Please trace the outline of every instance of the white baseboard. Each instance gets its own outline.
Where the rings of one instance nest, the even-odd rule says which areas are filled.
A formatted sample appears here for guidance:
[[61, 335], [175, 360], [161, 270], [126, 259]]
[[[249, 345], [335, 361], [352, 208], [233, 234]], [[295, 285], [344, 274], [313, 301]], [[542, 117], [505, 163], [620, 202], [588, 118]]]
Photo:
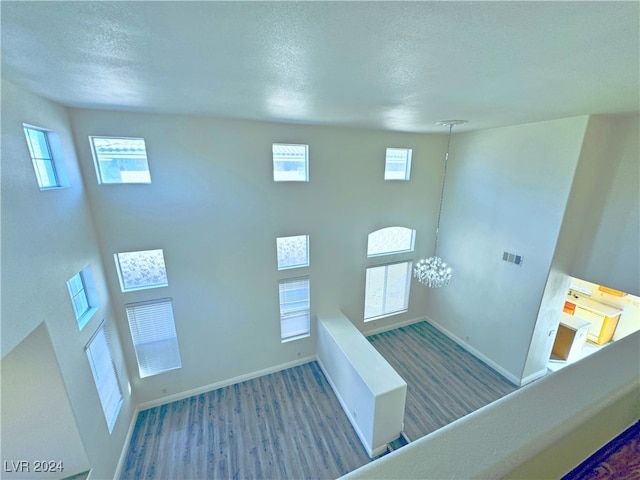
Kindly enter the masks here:
[[528, 376], [521, 379], [520, 382], [519, 386], [524, 386], [547, 375], [548, 371], [548, 370], [545, 366], [544, 368]]
[[115, 478], [120, 478], [124, 465], [137, 419], [139, 413], [144, 410], [187, 398], [217, 389], [270, 374], [318, 360], [316, 355], [313, 355], [260, 370], [193, 389], [139, 404], [135, 406], [133, 416], [131, 420], [124, 444], [115, 472]]
[[313, 355], [270, 367], [231, 378], [186, 391], [171, 395], [147, 402], [142, 403], [138, 405], [140, 411], [187, 398], [213, 390], [232, 385], [249, 380], [280, 371], [300, 365], [308, 363], [317, 359], [316, 355]]
[[[513, 383], [518, 386], [524, 385], [523, 380], [517, 377], [508, 371], [488, 357], [436, 322], [427, 317], [426, 320], [441, 332], [463, 348], [482, 361]], [[539, 372], [535, 374], [533, 375], [538, 375]], [[546, 375], [546, 368], [544, 372]], [[532, 379], [528, 381], [534, 380]]]
[[374, 328], [369, 330], [364, 331], [361, 333], [365, 336], [369, 336], [400, 328], [427, 320], [423, 315], [422, 317], [415, 318], [403, 321], [403, 322], [391, 324], [383, 327]]

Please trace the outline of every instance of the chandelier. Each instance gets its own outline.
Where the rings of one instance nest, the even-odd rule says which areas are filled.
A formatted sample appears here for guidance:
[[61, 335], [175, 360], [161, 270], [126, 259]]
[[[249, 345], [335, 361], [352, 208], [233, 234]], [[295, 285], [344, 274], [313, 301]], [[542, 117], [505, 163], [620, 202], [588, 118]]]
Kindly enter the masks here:
[[439, 236], [439, 231], [442, 209], [445, 183], [451, 136], [453, 126], [466, 123], [466, 120], [446, 120], [437, 122], [437, 125], [449, 127], [449, 133], [446, 154], [445, 154], [443, 175], [439, 209], [435, 237], [434, 255], [426, 259], [419, 259], [414, 268], [413, 275], [420, 283], [430, 288], [437, 288], [448, 285], [452, 276], [452, 269], [437, 255], [437, 251]]

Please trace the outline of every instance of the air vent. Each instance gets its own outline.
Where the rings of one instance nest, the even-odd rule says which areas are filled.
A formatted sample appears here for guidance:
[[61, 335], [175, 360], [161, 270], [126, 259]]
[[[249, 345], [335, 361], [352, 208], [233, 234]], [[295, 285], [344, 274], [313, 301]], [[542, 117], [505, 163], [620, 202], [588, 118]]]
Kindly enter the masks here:
[[523, 256], [521, 255], [516, 254], [507, 252], [504, 252], [503, 255], [502, 259], [507, 262], [512, 263], [519, 266], [522, 266], [523, 260]]

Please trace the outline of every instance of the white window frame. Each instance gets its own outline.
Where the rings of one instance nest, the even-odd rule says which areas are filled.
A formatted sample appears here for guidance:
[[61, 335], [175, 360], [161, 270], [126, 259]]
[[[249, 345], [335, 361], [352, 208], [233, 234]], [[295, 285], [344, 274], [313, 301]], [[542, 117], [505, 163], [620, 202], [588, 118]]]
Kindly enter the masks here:
[[[67, 287], [79, 329], [81, 331], [98, 310], [99, 305], [97, 292], [90, 267], [87, 266], [67, 281]], [[86, 305], [85, 309], [81, 311], [78, 310], [78, 302]], [[81, 289], [76, 289], [73, 285], [78, 282], [81, 284]], [[77, 278], [77, 282], [73, 281]]]
[[[274, 182], [309, 182], [309, 145], [301, 144], [273, 143], [272, 146], [273, 170]], [[282, 163], [287, 161], [294, 162], [300, 162], [301, 160], [293, 158], [288, 160], [284, 158], [282, 153], [278, 153], [277, 150], [282, 148], [286, 148], [289, 147], [304, 148], [304, 166], [302, 175], [287, 174], [286, 170], [279, 169], [277, 166]]]
[[[365, 283], [365, 297], [364, 320], [366, 322], [373, 321], [390, 316], [404, 313], [408, 311], [411, 281], [412, 265], [412, 261], [403, 261], [373, 266], [366, 268]], [[398, 265], [406, 265], [406, 275], [402, 284], [404, 289], [402, 306], [398, 309], [387, 306], [394, 298], [389, 296], [389, 292], [395, 286], [389, 285], [389, 268]], [[366, 313], [373, 308], [369, 304], [373, 301], [371, 289], [382, 290], [381, 308], [373, 314]], [[372, 285], [371, 275], [373, 270], [384, 269], [383, 285]]]
[[[294, 235], [296, 236], [278, 237], [276, 239], [276, 248], [277, 266], [278, 270], [283, 270], [306, 267], [309, 267], [309, 235]], [[305, 249], [305, 260], [300, 263], [293, 263], [289, 264], [285, 263], [284, 255], [280, 255], [284, 253], [285, 243], [290, 240], [295, 239], [300, 239], [304, 237]]]
[[140, 378], [144, 378], [162, 373], [182, 367], [180, 352], [175, 325], [172, 298], [163, 298], [143, 302], [131, 303], [125, 305], [127, 317], [137, 361]]
[[[411, 229], [406, 227], [396, 226], [386, 227], [370, 233], [368, 236], [367, 247], [367, 257], [374, 257], [395, 254], [413, 252], [415, 243], [415, 229]], [[378, 245], [384, 237], [389, 234], [394, 234], [398, 237], [399, 241], [396, 247], [385, 250], [380, 249]]]
[[[159, 288], [168, 286], [168, 279], [164, 257], [164, 253], [163, 249], [151, 249], [149, 250], [133, 251], [125, 252], [121, 252], [114, 254], [114, 259], [122, 293], [148, 289]], [[162, 269], [164, 272], [165, 281], [154, 283], [149, 283], [137, 286], [129, 286], [123, 273], [120, 255], [136, 254], [141, 254], [153, 252], [157, 252], [159, 251], [162, 258]]]
[[[406, 148], [388, 147], [386, 150], [384, 180], [387, 181], [410, 181], [411, 167], [412, 149]], [[402, 161], [397, 160], [399, 152], [402, 152], [404, 157]], [[402, 166], [402, 169], [394, 169], [393, 166], [398, 166], [398, 165]]]
[[109, 338], [103, 321], [87, 344], [85, 350], [91, 370], [109, 432], [111, 434], [118, 417], [119, 412], [123, 403], [123, 395], [116, 369]]
[[[151, 176], [149, 168], [145, 139], [141, 137], [127, 137], [105, 136], [89, 136], [90, 144], [97, 176], [98, 184], [151, 184]], [[120, 177], [120, 181], [114, 181], [108, 178], [103, 170], [103, 166], [107, 161], [111, 161], [118, 158], [119, 154], [115, 153], [112, 155], [104, 158], [97, 150], [94, 140], [129, 141], [141, 141], [144, 148], [144, 159], [138, 159], [145, 162], [146, 170], [121, 170]], [[128, 172], [124, 177], [123, 172]], [[122, 156], [126, 158], [124, 154]]]
[[[64, 163], [61, 143], [58, 134], [52, 130], [27, 124], [23, 124], [23, 129], [29, 153], [35, 173], [38, 186], [41, 191], [58, 189], [63, 188], [69, 185]], [[46, 157], [37, 157], [31, 139], [29, 131], [40, 132], [43, 136], [47, 152], [42, 152]], [[43, 171], [39, 162], [49, 163], [53, 179], [52, 183], [46, 182], [43, 176]]]
[[[279, 297], [280, 313], [281, 335], [281, 342], [283, 343], [308, 337], [310, 336], [310, 277], [298, 277], [294, 278], [283, 279], [279, 281]], [[306, 292], [306, 298], [292, 301], [286, 297], [287, 291], [292, 291], [293, 289], [287, 290], [287, 287], [299, 287], [295, 290], [304, 289]]]

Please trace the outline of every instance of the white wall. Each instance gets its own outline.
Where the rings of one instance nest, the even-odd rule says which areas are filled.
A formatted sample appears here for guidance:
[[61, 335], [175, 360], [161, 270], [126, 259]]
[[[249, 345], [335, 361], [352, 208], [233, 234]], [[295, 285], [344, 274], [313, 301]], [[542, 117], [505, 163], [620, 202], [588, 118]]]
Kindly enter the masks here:
[[[498, 367], [512, 380], [523, 380], [526, 359], [548, 275], [586, 126], [587, 116], [453, 135], [442, 219], [440, 255], [455, 269], [450, 287], [429, 291], [428, 317]], [[501, 259], [505, 251], [525, 256], [522, 266], [516, 266]]]
[[[312, 317], [321, 306], [338, 307], [362, 330], [367, 234], [383, 226], [400, 225], [417, 229], [416, 256], [426, 254], [432, 247], [445, 137], [316, 126], [303, 126], [195, 117], [80, 110], [70, 111], [78, 153], [103, 250], [103, 257], [131, 376], [141, 403], [150, 401], [315, 355], [315, 321], [310, 338], [281, 344], [277, 284], [279, 278], [310, 275]], [[160, 375], [139, 380], [124, 311], [126, 302], [172, 296], [183, 368]], [[145, 138], [152, 180], [150, 185], [97, 185], [88, 135], [139, 136]], [[112, 256], [115, 252], [157, 248], [164, 249], [169, 287], [121, 294]], [[310, 180], [309, 184], [273, 183], [271, 151], [272, 142], [305, 143], [310, 145]], [[275, 237], [310, 234], [310, 268], [277, 272]], [[389, 146], [413, 148], [411, 182], [383, 182], [385, 148]], [[366, 324], [369, 329], [422, 318], [427, 305], [424, 290], [414, 283], [408, 313]]]
[[570, 276], [576, 272], [596, 278], [608, 286], [604, 281], [614, 283], [616, 288], [637, 289], [640, 278], [640, 248], [640, 227], [640, 189], [638, 137], [638, 117], [620, 117], [590, 116], [588, 122], [558, 239], [522, 376], [527, 379], [545, 370], [570, 282]]
[[[50, 479], [61, 478], [89, 470], [90, 466], [71, 408], [64, 384], [44, 322], [1, 361], [2, 375], [2, 444], [3, 478], [45, 478]], [[50, 472], [35, 472], [35, 460], [50, 460], [55, 462], [54, 469]], [[31, 469], [30, 475], [13, 468], [11, 461], [18, 463], [21, 459], [29, 461]], [[9, 463], [9, 469], [14, 474], [7, 474], [4, 462]], [[57, 469], [59, 461], [63, 469], [62, 473]]]
[[[127, 376], [116, 326], [113, 320], [98, 243], [77, 162], [66, 109], [17, 87], [9, 82], [2, 81], [2, 174], [1, 185], [2, 205], [2, 358], [6, 356], [44, 321], [47, 328], [76, 422], [95, 478], [109, 478], [113, 475], [132, 415], [132, 405], [129, 395]], [[102, 319], [106, 319], [125, 400], [113, 433], [109, 434], [84, 348]], [[57, 131], [60, 137], [70, 184], [68, 188], [46, 191], [39, 191], [23, 131], [22, 122]], [[101, 307], [83, 330], [79, 331], [65, 282], [87, 265], [91, 266]], [[46, 399], [41, 399], [41, 410], [38, 415], [56, 415], [56, 411], [50, 411]], [[9, 440], [2, 429], [3, 448]], [[37, 438], [38, 431], [23, 433]]]
[[640, 295], [640, 209], [640, 123], [638, 115], [626, 117], [615, 117], [597, 116], [591, 117], [586, 137], [567, 215], [584, 219], [581, 223], [577, 223], [573, 229], [574, 242], [575, 258], [568, 274], [578, 278], [636, 295]]

